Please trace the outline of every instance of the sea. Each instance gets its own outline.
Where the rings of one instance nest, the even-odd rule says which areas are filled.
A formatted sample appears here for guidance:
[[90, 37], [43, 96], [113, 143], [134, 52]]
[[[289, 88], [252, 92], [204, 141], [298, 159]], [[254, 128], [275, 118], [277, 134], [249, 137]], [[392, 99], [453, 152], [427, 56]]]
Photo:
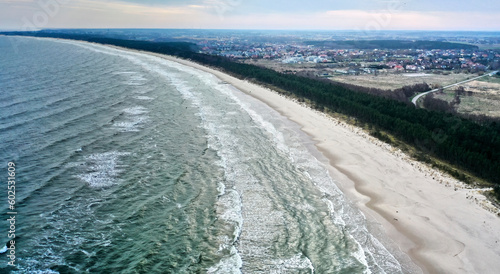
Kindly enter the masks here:
[[[354, 273], [405, 273], [405, 268], [368, 228], [366, 217], [341, 192], [310, 137], [301, 131], [299, 126], [266, 105], [206, 72], [155, 56], [77, 41], [0, 36], [0, 170], [2, 186], [0, 209], [5, 220], [15, 211], [15, 266], [7, 265], [12, 259], [0, 253], [0, 271], [15, 273]], [[9, 208], [7, 186], [9, 162], [15, 164], [15, 187], [14, 208]], [[9, 240], [10, 222], [3, 220], [0, 224], [0, 246]]]

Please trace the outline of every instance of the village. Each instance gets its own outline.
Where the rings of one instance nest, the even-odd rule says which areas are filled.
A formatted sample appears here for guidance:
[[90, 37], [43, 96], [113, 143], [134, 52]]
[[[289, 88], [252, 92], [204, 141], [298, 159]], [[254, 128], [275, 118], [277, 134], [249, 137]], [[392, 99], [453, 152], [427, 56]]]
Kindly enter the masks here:
[[211, 40], [199, 41], [198, 45], [203, 53], [221, 56], [270, 67], [279, 71], [293, 73], [290, 69], [300, 65], [304, 67], [328, 70], [319, 72], [317, 76], [328, 77], [336, 75], [354, 75], [367, 74], [438, 71], [446, 73], [479, 73], [491, 70], [497, 70], [500, 66], [500, 50], [474, 48], [470, 49], [355, 49], [329, 48], [325, 46], [309, 45], [301, 41], [292, 43], [288, 41], [268, 43], [250, 43], [233, 39], [226, 40]]

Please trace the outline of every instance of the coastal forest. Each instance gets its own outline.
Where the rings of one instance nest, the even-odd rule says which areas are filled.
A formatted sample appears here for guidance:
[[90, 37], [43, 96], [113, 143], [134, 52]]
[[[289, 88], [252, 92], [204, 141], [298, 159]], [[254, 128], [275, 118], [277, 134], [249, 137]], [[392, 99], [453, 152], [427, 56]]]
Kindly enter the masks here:
[[[240, 79], [247, 79], [276, 89], [299, 100], [308, 102], [318, 110], [334, 112], [351, 118], [371, 129], [372, 135], [386, 142], [391, 142], [392, 137], [409, 145], [415, 149], [419, 160], [427, 161], [432, 157], [439, 160], [431, 162], [459, 179], [470, 181], [467, 172], [494, 185], [495, 197], [500, 198], [500, 123], [493, 121], [480, 123], [448, 113], [416, 108], [413, 104], [357, 91], [346, 85], [340, 85], [333, 82], [327, 82], [295, 75], [279, 73], [273, 70], [252, 65], [239, 63], [223, 57], [198, 53], [195, 44], [180, 42], [157, 42], [113, 39], [93, 36], [36, 32], [14, 32], [5, 34], [72, 39], [118, 46], [133, 49], [172, 55], [220, 69]], [[439, 164], [440, 160], [466, 172], [460, 172], [456, 169]]]

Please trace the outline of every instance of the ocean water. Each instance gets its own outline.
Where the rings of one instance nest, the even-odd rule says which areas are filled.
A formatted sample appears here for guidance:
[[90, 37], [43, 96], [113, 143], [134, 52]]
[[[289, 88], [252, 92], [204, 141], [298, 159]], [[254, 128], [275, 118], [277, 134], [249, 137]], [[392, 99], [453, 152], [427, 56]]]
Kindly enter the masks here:
[[[16, 163], [16, 268], [7, 267], [7, 257], [0, 255], [0, 270], [16, 273], [402, 273], [405, 269], [367, 229], [365, 217], [347, 201], [330, 176], [323, 162], [317, 159], [313, 143], [297, 126], [273, 110], [207, 73], [153, 56], [79, 42], [29, 38], [0, 37], [0, 165], [6, 178], [8, 161]], [[0, 240], [7, 242], [8, 222], [0, 226]], [[1, 207], [5, 219], [8, 208], [5, 202]]]

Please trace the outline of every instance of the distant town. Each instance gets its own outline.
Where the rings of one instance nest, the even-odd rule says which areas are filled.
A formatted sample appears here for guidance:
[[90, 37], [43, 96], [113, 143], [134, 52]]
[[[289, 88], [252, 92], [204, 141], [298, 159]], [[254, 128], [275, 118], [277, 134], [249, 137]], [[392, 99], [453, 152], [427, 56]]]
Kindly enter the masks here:
[[318, 64], [317, 68], [325, 67], [330, 68], [336, 68], [334, 72], [340, 74], [353, 74], [351, 75], [384, 73], [391, 72], [416, 72], [434, 70], [438, 70], [475, 73], [491, 70], [497, 70], [500, 66], [500, 50], [490, 49], [482, 49], [478, 46], [467, 49], [376, 49], [356, 49], [336, 48], [325, 45], [321, 46], [309, 44], [302, 42], [288, 43], [288, 41], [280, 42], [257, 43], [234, 39], [198, 40], [201, 52], [241, 60], [269, 60], [285, 64]]
[[[91, 29], [59, 30], [55, 29], [44, 32], [65, 32], [74, 34], [97, 35], [122, 39], [142, 40], [160, 42], [191, 42], [197, 45], [201, 53], [227, 57], [236, 60], [266, 66], [285, 73], [294, 73], [293, 67], [299, 65], [317, 69], [329, 69], [325, 71], [318, 71], [319, 76], [328, 77], [335, 75], [349, 75], [414, 72], [475, 73], [498, 70], [500, 66], [500, 33], [496, 32], [438, 31], [429, 32], [423, 31], [374, 31], [370, 32], [356, 31], [299, 31], [233, 30], [153, 29]], [[402, 43], [404, 41], [413, 41], [414, 45]], [[366, 41], [377, 41], [381, 43], [370, 44]], [[426, 41], [429, 43], [421, 43], [417, 41]]]

